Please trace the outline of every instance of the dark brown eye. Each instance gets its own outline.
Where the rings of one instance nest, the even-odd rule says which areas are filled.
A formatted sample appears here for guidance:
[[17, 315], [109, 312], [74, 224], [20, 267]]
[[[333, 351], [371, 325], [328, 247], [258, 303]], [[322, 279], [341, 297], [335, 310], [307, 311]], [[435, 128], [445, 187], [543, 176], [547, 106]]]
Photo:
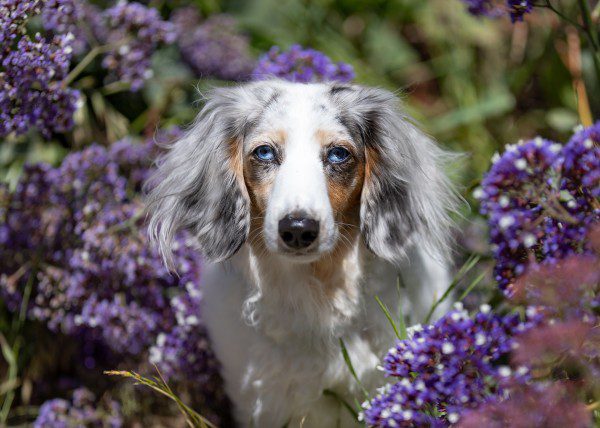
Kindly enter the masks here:
[[333, 147], [328, 151], [327, 156], [328, 161], [335, 164], [341, 163], [345, 161], [349, 158], [350, 154], [350, 152], [346, 149], [342, 147]]

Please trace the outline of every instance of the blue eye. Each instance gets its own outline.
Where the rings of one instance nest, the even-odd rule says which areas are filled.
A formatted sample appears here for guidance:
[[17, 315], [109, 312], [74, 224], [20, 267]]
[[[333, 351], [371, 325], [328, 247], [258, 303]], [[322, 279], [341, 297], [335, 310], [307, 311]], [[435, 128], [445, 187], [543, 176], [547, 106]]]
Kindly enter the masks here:
[[328, 151], [327, 156], [328, 161], [332, 163], [341, 163], [348, 159], [350, 155], [349, 151], [342, 147], [333, 147]]
[[275, 154], [274, 149], [270, 146], [266, 145], [262, 145], [258, 147], [253, 152], [256, 158], [263, 161], [271, 161], [275, 159]]

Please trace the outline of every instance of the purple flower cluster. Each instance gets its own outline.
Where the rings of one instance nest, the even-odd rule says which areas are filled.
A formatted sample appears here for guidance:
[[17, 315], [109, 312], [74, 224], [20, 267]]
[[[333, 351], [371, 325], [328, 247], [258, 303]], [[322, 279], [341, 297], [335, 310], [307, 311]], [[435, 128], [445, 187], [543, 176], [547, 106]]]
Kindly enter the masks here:
[[98, 15], [92, 9], [84, 0], [45, 0], [42, 11], [42, 23], [45, 29], [55, 34], [73, 34], [72, 48], [76, 54], [82, 53], [88, 44], [87, 40], [89, 36], [86, 32], [85, 26], [89, 26], [88, 30], [91, 34], [93, 26], [93, 19], [98, 20]]
[[507, 5], [511, 19], [513, 23], [517, 21], [522, 21], [524, 15], [531, 12], [534, 5], [532, 0], [507, 0]]
[[152, 74], [151, 67], [151, 58], [153, 53], [161, 43], [169, 44], [175, 42], [176, 34], [172, 24], [163, 20], [156, 8], [149, 8], [139, 3], [120, 1], [117, 5], [103, 12], [106, 34], [103, 43], [114, 46], [104, 58], [102, 64], [109, 72], [108, 81], [119, 81], [129, 83], [132, 91], [138, 91]]
[[93, 393], [84, 388], [80, 388], [73, 391], [71, 400], [59, 399], [54, 399], [44, 402], [40, 408], [38, 417], [33, 424], [34, 428], [57, 428], [80, 427], [119, 428], [123, 426], [123, 421], [120, 406], [117, 402], [110, 400], [104, 400], [100, 404]]
[[66, 132], [73, 126], [73, 114], [76, 109], [79, 96], [78, 92], [67, 87], [63, 82], [68, 73], [71, 62], [73, 35], [67, 34], [47, 40], [38, 34], [32, 38], [26, 35], [24, 27], [29, 17], [40, 12], [40, 2], [25, 1], [21, 2], [7, 1], [0, 4], [0, 137], [5, 137], [10, 134], [21, 135], [35, 127], [47, 138], [55, 132]]
[[481, 212], [489, 217], [490, 236], [496, 261], [495, 276], [501, 289], [509, 293], [516, 277], [523, 274], [530, 260], [552, 263], [571, 254], [589, 251], [585, 243], [590, 229], [600, 218], [600, 212], [596, 200], [600, 190], [599, 176], [600, 162], [599, 132], [600, 122], [593, 126], [574, 135], [570, 142], [564, 146], [539, 138], [508, 147], [504, 154], [493, 159], [493, 165], [474, 194], [481, 202]]
[[260, 57], [258, 64], [252, 74], [254, 79], [267, 79], [273, 77], [277, 77], [296, 82], [310, 82], [333, 81], [348, 82], [354, 79], [355, 75], [351, 65], [341, 62], [335, 63], [328, 57], [324, 54], [314, 49], [304, 49], [299, 45], [292, 45], [288, 51], [283, 51], [277, 46], [273, 46], [267, 53]]
[[363, 417], [368, 426], [386, 427], [401, 426], [443, 426], [456, 423], [465, 409], [473, 408], [502, 392], [501, 384], [507, 377], [526, 378], [528, 370], [521, 367], [515, 375], [509, 367], [501, 365], [500, 361], [510, 353], [517, 333], [525, 331], [538, 321], [538, 316], [531, 312], [532, 320], [526, 323], [521, 322], [517, 314], [502, 316], [491, 314], [489, 305], [482, 306], [481, 311], [471, 317], [458, 305], [457, 309], [448, 313], [433, 325], [415, 328], [411, 338], [397, 343], [383, 360], [383, 369], [386, 375], [401, 379], [396, 383], [383, 387], [375, 398], [363, 404]]
[[136, 2], [119, 1], [115, 6], [106, 10], [102, 10], [84, 0], [50, 0], [44, 4], [43, 12], [44, 28], [56, 34], [72, 33], [74, 37], [73, 47], [76, 53], [82, 53], [87, 46], [100, 45], [108, 47], [108, 52], [104, 55], [102, 66], [109, 71], [107, 78], [109, 82], [123, 82], [130, 85], [131, 90], [138, 91], [152, 74], [151, 67], [151, 57], [160, 44], [174, 42], [176, 34], [172, 24], [163, 20], [157, 9], [145, 6]]
[[237, 31], [237, 24], [234, 18], [226, 14], [213, 15], [201, 23], [199, 14], [195, 8], [187, 7], [175, 11], [171, 19], [177, 30], [177, 42], [183, 59], [191, 68], [196, 75], [202, 77], [213, 77], [226, 80], [241, 81], [248, 79], [255, 65], [255, 61], [250, 57], [249, 39]]
[[[28, 166], [14, 193], [10, 194], [4, 204], [2, 227], [2, 292], [9, 295], [11, 301], [17, 301], [28, 281], [35, 285], [29, 311], [30, 317], [45, 322], [51, 330], [67, 334], [90, 333], [118, 353], [137, 354], [153, 342], [158, 331], [170, 327], [171, 323], [164, 313], [168, 303], [164, 295], [166, 288], [175, 287], [182, 281], [198, 281], [198, 263], [193, 251], [182, 245], [178, 253], [179, 280], [163, 267], [160, 257], [150, 249], [143, 231], [139, 231], [141, 203], [128, 197], [128, 181], [120, 170], [119, 157], [123, 150], [119, 144], [113, 152], [96, 145], [68, 155], [58, 169], [42, 165]], [[138, 145], [136, 149], [149, 155], [150, 146]]]
[[[176, 276], [166, 269], [160, 256], [149, 244], [143, 220], [143, 205], [138, 195], [159, 149], [155, 142], [136, 143], [127, 138], [108, 148], [93, 145], [80, 152], [73, 152], [56, 168], [43, 164], [27, 166], [14, 192], [0, 186], [0, 295], [6, 306], [14, 312], [25, 306], [30, 319], [43, 322], [51, 331], [68, 335], [81, 344], [84, 364], [89, 368], [105, 361], [105, 349], [130, 360], [153, 361], [171, 380], [189, 383], [195, 390], [195, 402], [215, 419], [227, 406], [218, 373], [218, 364], [208, 344], [207, 333], [200, 323], [200, 261], [197, 253], [188, 243], [186, 236], [181, 236], [174, 249]], [[172, 140], [178, 130], [157, 136], [158, 141]], [[95, 353], [101, 351], [98, 362]]]
[[534, 6], [534, 2], [530, 0], [502, 0], [504, 4], [499, 0], [462, 0], [470, 13], [476, 16], [496, 17], [506, 13], [510, 16], [512, 22], [522, 21], [524, 15], [531, 12]]

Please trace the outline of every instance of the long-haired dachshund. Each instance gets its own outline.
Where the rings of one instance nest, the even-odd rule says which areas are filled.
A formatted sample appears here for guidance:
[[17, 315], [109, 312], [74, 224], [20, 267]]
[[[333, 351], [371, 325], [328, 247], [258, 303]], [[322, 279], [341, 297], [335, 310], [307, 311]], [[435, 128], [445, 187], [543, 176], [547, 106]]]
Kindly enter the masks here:
[[183, 138], [175, 142], [160, 161], [149, 192], [150, 233], [169, 264], [173, 237], [179, 230], [190, 230], [199, 251], [205, 256], [202, 315], [221, 366], [226, 390], [234, 405], [236, 422], [241, 426], [264, 427], [302, 426], [313, 427], [348, 426], [356, 423], [339, 398], [353, 404], [360, 391], [339, 349], [342, 338], [361, 383], [369, 388], [382, 383], [376, 364], [394, 341], [394, 332], [375, 298], [379, 297], [394, 315], [401, 310], [413, 322], [419, 322], [450, 282], [445, 264], [451, 225], [448, 213], [456, 205], [456, 198], [442, 167], [449, 156], [417, 128], [399, 107], [397, 98], [386, 90], [332, 83], [305, 84], [272, 80], [213, 90], [208, 94], [205, 106]]

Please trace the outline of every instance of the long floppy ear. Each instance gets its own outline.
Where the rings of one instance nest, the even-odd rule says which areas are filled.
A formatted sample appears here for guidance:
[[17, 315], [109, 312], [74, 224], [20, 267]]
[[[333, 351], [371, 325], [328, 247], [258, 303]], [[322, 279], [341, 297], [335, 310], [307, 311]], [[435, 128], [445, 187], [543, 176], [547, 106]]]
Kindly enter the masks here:
[[242, 144], [244, 136], [248, 131], [260, 110], [261, 95], [258, 87], [246, 86], [215, 89], [208, 94], [206, 104], [191, 127], [182, 138], [172, 144], [167, 152], [157, 163], [158, 169], [146, 186], [148, 193], [147, 208], [150, 218], [148, 231], [151, 239], [159, 248], [167, 265], [172, 267], [172, 241], [177, 231], [186, 230], [191, 232], [201, 253], [211, 261], [221, 261], [233, 255], [246, 240], [250, 224], [249, 199], [242, 175]]
[[413, 244], [421, 245], [431, 254], [437, 257], [444, 257], [448, 255], [450, 236], [453, 224], [448, 212], [456, 209], [458, 198], [444, 172], [445, 165], [452, 156], [441, 149], [415, 126], [412, 120], [399, 109], [399, 100], [391, 92], [381, 89], [353, 86], [345, 87], [333, 86], [331, 90], [332, 97], [342, 108], [341, 122], [349, 129], [353, 136], [364, 144], [366, 156], [365, 179], [361, 199], [361, 232], [367, 247], [380, 257], [394, 263], [400, 263], [405, 258], [408, 247]]

